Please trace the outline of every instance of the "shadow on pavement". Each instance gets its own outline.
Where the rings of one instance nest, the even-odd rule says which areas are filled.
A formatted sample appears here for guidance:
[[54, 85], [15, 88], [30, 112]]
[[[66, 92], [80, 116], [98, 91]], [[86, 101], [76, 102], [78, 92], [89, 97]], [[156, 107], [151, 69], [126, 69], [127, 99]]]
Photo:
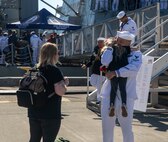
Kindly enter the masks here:
[[153, 127], [156, 129], [154, 130], [161, 131], [167, 131], [168, 129], [168, 113], [163, 113], [151, 114], [147, 113], [149, 114], [136, 114], [135, 113], [134, 118], [137, 119], [142, 123], [147, 123], [151, 125], [149, 126], [147, 127]]

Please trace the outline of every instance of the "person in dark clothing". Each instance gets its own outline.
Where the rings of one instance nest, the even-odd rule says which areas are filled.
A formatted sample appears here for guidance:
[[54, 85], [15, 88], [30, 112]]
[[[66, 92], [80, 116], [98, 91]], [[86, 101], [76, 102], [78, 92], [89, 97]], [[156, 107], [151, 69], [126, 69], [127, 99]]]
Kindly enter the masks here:
[[53, 33], [52, 35], [51, 33], [50, 37], [47, 42], [54, 43], [56, 43], [56, 40]]
[[15, 58], [15, 53], [16, 47], [18, 43], [18, 41], [17, 34], [15, 30], [9, 30], [8, 33], [8, 46], [4, 48], [3, 52], [5, 56], [5, 59], [6, 63], [13, 64], [15, 63], [14, 58], [15, 60], [14, 56]]
[[8, 32], [9, 39], [8, 37], [8, 44], [10, 45], [11, 44], [16, 45], [18, 40], [17, 34], [15, 30], [11, 31], [10, 29]]
[[23, 34], [23, 40], [27, 41], [30, 45], [30, 37], [31, 37], [29, 32], [27, 31], [26, 30]]
[[[102, 56], [104, 56], [102, 60], [102, 64], [106, 66], [107, 66], [107, 71], [113, 71], [117, 70], [122, 67], [126, 66], [128, 63], [128, 56], [130, 53], [130, 46], [126, 46], [129, 45], [134, 37], [135, 37], [132, 33], [130, 37], [130, 33], [128, 31], [124, 31], [122, 32], [117, 32], [117, 45], [115, 45], [115, 46], [111, 44], [112, 42], [112, 38], [107, 44], [107, 48]], [[114, 115], [115, 110], [114, 106], [116, 95], [117, 97], [117, 93], [118, 85], [120, 90], [122, 103], [122, 115], [123, 117], [127, 117], [126, 102], [126, 88], [127, 78], [119, 77], [113, 77], [115, 78], [111, 79], [111, 85], [110, 102], [110, 109], [109, 116], [113, 117], [115, 114]], [[123, 47], [123, 41], [125, 42]], [[112, 57], [110, 58], [108, 58], [108, 56]], [[112, 54], [112, 55], [108, 55], [108, 54]], [[107, 57], [106, 59], [104, 58]]]
[[35, 107], [28, 108], [28, 113], [30, 129], [30, 141], [28, 142], [40, 142], [42, 137], [43, 138], [43, 142], [54, 142], [59, 131], [61, 123], [61, 105], [62, 95], [56, 93], [56, 87], [55, 89], [56, 84], [64, 80], [65, 84], [61, 87], [66, 88], [68, 81], [68, 80], [64, 78], [63, 74], [55, 64], [57, 63], [59, 55], [58, 54], [58, 50], [55, 44], [49, 43], [45, 43], [42, 47], [40, 51], [39, 63], [37, 66], [46, 78], [48, 82], [46, 89], [46, 95], [48, 95], [54, 92], [55, 92], [55, 95], [51, 97], [48, 101], [44, 106], [39, 108]]
[[96, 87], [97, 91], [97, 103], [100, 102], [100, 98], [101, 100], [100, 96], [101, 86], [102, 82], [105, 80], [104, 73], [102, 77], [100, 74], [100, 68], [102, 64], [101, 63], [101, 51], [104, 46], [104, 42], [105, 38], [101, 37], [100, 36], [97, 40], [97, 45], [94, 49], [93, 53], [90, 58], [90, 61], [82, 66], [82, 68], [86, 69], [84, 68], [88, 67], [92, 67], [91, 72], [92, 75], [91, 76], [90, 82], [92, 86]]

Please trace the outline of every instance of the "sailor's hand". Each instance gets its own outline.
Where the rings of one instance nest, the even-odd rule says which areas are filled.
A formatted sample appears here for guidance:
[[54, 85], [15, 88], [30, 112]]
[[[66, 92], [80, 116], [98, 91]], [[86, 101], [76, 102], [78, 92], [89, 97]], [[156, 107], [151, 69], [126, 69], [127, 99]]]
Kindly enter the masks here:
[[85, 64], [84, 63], [81, 67], [82, 69], [86, 69], [87, 68]]
[[115, 71], [110, 71], [112, 72], [107, 72], [105, 75], [109, 80], [116, 76], [116, 75]]

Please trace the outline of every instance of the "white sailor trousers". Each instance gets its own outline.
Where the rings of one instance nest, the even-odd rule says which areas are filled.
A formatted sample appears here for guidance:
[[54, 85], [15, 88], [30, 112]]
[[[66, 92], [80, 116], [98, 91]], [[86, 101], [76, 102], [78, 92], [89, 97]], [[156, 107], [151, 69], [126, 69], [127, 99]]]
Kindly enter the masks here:
[[33, 50], [33, 55], [32, 60], [33, 64], [36, 64], [37, 62], [38, 54], [39, 50], [38, 47], [34, 47], [32, 48]]
[[92, 74], [90, 80], [90, 84], [95, 87], [96, 87], [97, 91], [97, 100], [100, 101], [101, 99], [101, 93], [100, 95], [102, 85], [105, 80], [105, 76], [98, 75], [96, 74]]
[[[116, 118], [118, 118], [119, 123], [122, 130], [123, 138], [123, 142], [134, 142], [134, 138], [132, 130], [133, 111], [134, 103], [134, 99], [128, 98], [127, 96], [127, 107], [128, 117], [122, 117], [121, 111], [121, 107], [122, 103], [121, 99], [119, 95], [116, 97], [115, 104], [115, 116], [113, 117], [109, 117], [109, 113], [110, 95], [110, 89], [111, 89], [110, 85], [106, 85], [109, 87], [107, 88], [103, 88], [103, 89], [107, 90], [102, 92], [104, 92], [102, 95], [102, 103], [101, 110], [102, 124], [103, 138], [103, 142], [114, 142], [114, 128], [116, 124]], [[106, 81], [105, 83], [107, 83]]]

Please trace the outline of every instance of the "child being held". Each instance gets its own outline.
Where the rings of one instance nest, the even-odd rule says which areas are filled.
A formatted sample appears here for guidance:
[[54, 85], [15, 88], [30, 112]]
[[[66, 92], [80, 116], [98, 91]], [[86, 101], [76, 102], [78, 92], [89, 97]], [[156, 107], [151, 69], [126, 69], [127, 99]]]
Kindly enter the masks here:
[[[128, 56], [130, 53], [130, 46], [128, 46], [131, 42], [131, 38], [135, 37], [134, 36], [130, 37], [126, 36], [128, 35], [127, 31], [123, 31], [121, 32], [117, 32], [117, 40], [116, 42], [114, 38], [110, 38], [106, 40], [106, 46], [102, 55], [101, 60], [102, 65], [106, 67], [105, 73], [107, 71], [114, 71], [119, 69], [122, 67], [126, 66], [128, 63]], [[127, 114], [126, 103], [126, 88], [127, 78], [119, 77], [113, 77], [111, 80], [111, 84], [110, 101], [110, 107], [109, 116], [112, 117], [115, 115], [115, 106], [114, 108], [115, 99], [117, 95], [118, 85], [121, 96], [122, 104], [121, 108], [122, 110], [122, 115], [123, 117], [127, 117], [128, 113]], [[125, 46], [123, 46], [123, 43], [122, 43], [125, 39]], [[101, 70], [105, 70], [103, 66]], [[117, 45], [113, 43], [117, 42]], [[121, 42], [121, 46], [120, 44]]]

